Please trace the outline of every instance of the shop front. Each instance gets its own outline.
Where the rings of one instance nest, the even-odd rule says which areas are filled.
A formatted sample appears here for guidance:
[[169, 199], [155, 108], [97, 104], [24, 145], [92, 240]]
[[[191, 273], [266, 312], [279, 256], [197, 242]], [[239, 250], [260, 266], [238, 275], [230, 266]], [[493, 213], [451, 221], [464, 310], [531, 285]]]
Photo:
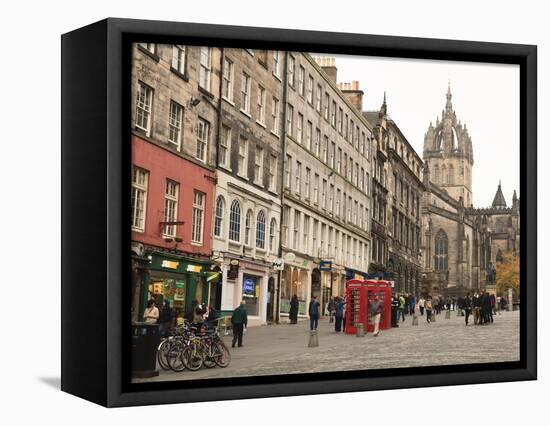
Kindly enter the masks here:
[[[136, 262], [140, 292], [139, 311], [137, 318], [141, 321], [147, 301], [153, 299], [160, 310], [165, 301], [169, 301], [171, 307], [175, 309], [175, 317], [184, 317], [188, 315], [191, 309], [191, 305], [194, 300], [206, 305], [215, 306], [219, 273], [210, 270], [210, 261], [191, 258], [165, 252], [151, 252], [146, 261]], [[133, 306], [137, 306], [138, 302], [134, 301]]]
[[312, 293], [319, 296], [321, 291], [320, 280], [320, 274], [316, 274], [316, 278], [319, 285], [315, 284], [312, 288], [312, 261], [293, 255], [293, 253], [288, 253], [285, 257], [285, 265], [281, 275], [280, 314], [281, 317], [288, 317], [290, 309], [290, 301], [295, 294], [298, 298], [299, 306], [298, 315], [305, 318], [308, 314], [307, 309]]

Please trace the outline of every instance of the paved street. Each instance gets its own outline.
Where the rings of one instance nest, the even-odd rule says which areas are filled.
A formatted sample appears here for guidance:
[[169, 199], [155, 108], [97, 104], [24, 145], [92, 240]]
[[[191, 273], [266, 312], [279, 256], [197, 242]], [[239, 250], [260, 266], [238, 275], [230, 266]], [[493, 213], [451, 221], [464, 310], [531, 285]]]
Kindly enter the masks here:
[[[231, 349], [232, 361], [228, 368], [202, 369], [196, 372], [185, 371], [177, 373], [160, 370], [160, 376], [150, 379], [140, 379], [135, 382], [150, 381], [181, 380], [243, 376], [369, 369], [511, 361], [519, 360], [519, 312], [505, 312], [495, 316], [495, 324], [485, 326], [464, 326], [464, 317], [456, 317], [456, 311], [451, 311], [451, 319], [445, 319], [445, 312], [437, 316], [436, 323], [427, 324], [425, 317], [419, 316], [419, 326], [412, 326], [412, 318], [407, 316], [405, 322], [400, 323], [400, 327], [382, 331], [378, 337], [368, 334], [362, 339], [353, 335], [335, 334], [333, 326], [326, 319], [319, 322], [319, 347], [308, 348], [308, 321], [303, 321], [296, 325], [283, 324], [250, 328], [245, 335], [243, 347]], [[230, 348], [229, 336], [224, 339]]]

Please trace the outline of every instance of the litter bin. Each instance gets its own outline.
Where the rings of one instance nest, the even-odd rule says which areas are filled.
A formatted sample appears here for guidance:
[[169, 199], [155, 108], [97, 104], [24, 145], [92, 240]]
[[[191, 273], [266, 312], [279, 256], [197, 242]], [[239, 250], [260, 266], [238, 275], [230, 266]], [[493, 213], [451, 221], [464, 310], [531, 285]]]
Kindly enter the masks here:
[[131, 353], [131, 373], [132, 377], [141, 378], [148, 378], [158, 376], [160, 372], [156, 369], [157, 351], [160, 341], [160, 333], [158, 324], [139, 323], [132, 323], [132, 330]]

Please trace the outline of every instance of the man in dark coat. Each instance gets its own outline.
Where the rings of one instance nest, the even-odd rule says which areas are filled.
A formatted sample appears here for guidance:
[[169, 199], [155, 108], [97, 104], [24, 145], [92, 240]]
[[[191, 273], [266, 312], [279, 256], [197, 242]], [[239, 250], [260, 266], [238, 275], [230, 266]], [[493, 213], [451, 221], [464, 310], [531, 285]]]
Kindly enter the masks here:
[[299, 309], [299, 302], [297, 296], [298, 295], [293, 295], [290, 304], [289, 316], [290, 324], [297, 324], [297, 321]]
[[244, 328], [247, 327], [247, 311], [244, 299], [239, 306], [234, 310], [231, 319], [232, 326], [233, 330], [233, 334], [232, 347], [235, 347], [235, 345], [238, 341], [238, 348], [243, 346], [242, 342], [243, 338]]
[[318, 326], [319, 314], [319, 310], [320, 304], [317, 300], [317, 296], [312, 296], [312, 298], [309, 305], [308, 313], [310, 317], [310, 330], [317, 330]]
[[335, 332], [341, 332], [342, 330], [342, 324], [344, 316], [344, 301], [340, 297], [336, 297], [335, 302]]
[[465, 324], [467, 327], [468, 323], [469, 317], [471, 313], [472, 305], [472, 301], [469, 293], [467, 293], [465, 297], [463, 299], [459, 299], [461, 300], [461, 309], [463, 309], [465, 314]]
[[173, 309], [170, 306], [170, 301], [165, 299], [164, 305], [160, 313], [159, 319], [161, 334], [163, 337], [167, 336], [173, 325], [174, 315]]

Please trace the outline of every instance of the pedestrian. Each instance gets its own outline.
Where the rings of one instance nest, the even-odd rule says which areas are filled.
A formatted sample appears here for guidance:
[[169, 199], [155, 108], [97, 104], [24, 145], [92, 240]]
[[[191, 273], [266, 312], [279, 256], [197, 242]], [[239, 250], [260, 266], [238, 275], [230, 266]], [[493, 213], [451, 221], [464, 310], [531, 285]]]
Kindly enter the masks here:
[[481, 289], [479, 298], [480, 314], [480, 320], [479, 324], [484, 325], [487, 323], [487, 308], [486, 293], [482, 290]]
[[478, 293], [476, 292], [472, 298], [472, 304], [474, 316], [474, 325], [479, 325], [480, 323], [480, 297]]
[[427, 323], [431, 323], [431, 320], [433, 308], [433, 302], [431, 296], [428, 296], [424, 304], [424, 305], [426, 312]]
[[423, 316], [424, 314], [425, 303], [425, 299], [422, 297], [420, 297], [418, 302], [419, 312], [420, 310], [420, 315]]
[[377, 336], [379, 333], [379, 327], [381, 315], [383, 308], [382, 304], [377, 293], [371, 300], [370, 300], [368, 308], [368, 312], [371, 317], [371, 320], [374, 324], [373, 336]]
[[485, 292], [483, 302], [485, 314], [485, 324], [492, 324], [493, 322], [493, 308], [491, 302], [491, 297], [488, 292]]
[[317, 296], [312, 296], [312, 298], [309, 305], [308, 313], [310, 317], [310, 330], [317, 330], [318, 326], [319, 314], [319, 310], [320, 304], [317, 300]]
[[344, 295], [341, 298], [343, 304], [342, 307], [343, 316], [342, 321], [342, 331], [345, 332], [346, 326], [346, 315], [347, 303]]
[[337, 297], [335, 301], [335, 332], [341, 332], [342, 330], [342, 324], [344, 316], [344, 302], [343, 298]]
[[299, 302], [296, 294], [291, 297], [289, 315], [290, 324], [297, 324], [298, 313], [299, 309]]
[[233, 331], [232, 347], [234, 348], [237, 342], [239, 348], [243, 346], [243, 336], [244, 330], [247, 326], [247, 322], [248, 318], [247, 311], [245, 304], [245, 300], [242, 300], [240, 305], [234, 310], [231, 318], [231, 322]]
[[174, 317], [174, 312], [170, 305], [170, 301], [165, 299], [164, 304], [161, 312], [159, 317], [160, 327], [160, 332], [161, 336], [166, 337], [171, 329], [172, 329]]
[[489, 299], [490, 297], [491, 313], [491, 324], [493, 321], [492, 315], [496, 315], [496, 309], [497, 303], [496, 298], [494, 294], [490, 294]]
[[415, 315], [416, 309], [416, 296], [411, 294], [409, 296], [409, 311], [410, 315]]
[[501, 310], [504, 311], [506, 310], [507, 302], [506, 297], [502, 296], [500, 301], [501, 303]]
[[471, 313], [472, 305], [472, 300], [470, 296], [470, 293], [467, 293], [465, 297], [461, 300], [461, 305], [462, 303], [461, 309], [463, 309], [465, 314], [465, 325], [468, 326], [469, 317]]
[[398, 322], [398, 313], [399, 301], [396, 293], [392, 293], [391, 304], [391, 326], [394, 327], [399, 327]]
[[147, 306], [144, 312], [143, 318], [145, 323], [151, 324], [155, 324], [158, 322], [159, 316], [159, 311], [157, 307], [155, 305], [155, 301], [151, 299], [147, 302]]
[[446, 300], [446, 310], [450, 311], [451, 309], [452, 300], [450, 296], [448, 296]]
[[207, 311], [207, 309], [200, 304], [195, 299], [192, 303], [193, 308], [192, 311], [192, 323], [197, 324], [202, 324], [204, 321], [204, 315]]
[[219, 312], [213, 307], [209, 305], [208, 310], [208, 315], [206, 319], [207, 324], [210, 329], [216, 329], [218, 325], [218, 320], [220, 316]]
[[335, 299], [332, 295], [327, 303], [326, 309], [328, 313], [329, 317], [329, 323], [335, 322], [334, 321], [335, 303]]
[[405, 309], [406, 301], [404, 296], [402, 295], [400, 295], [398, 301], [399, 299], [398, 314], [398, 321], [400, 317], [404, 323], [405, 320]]

